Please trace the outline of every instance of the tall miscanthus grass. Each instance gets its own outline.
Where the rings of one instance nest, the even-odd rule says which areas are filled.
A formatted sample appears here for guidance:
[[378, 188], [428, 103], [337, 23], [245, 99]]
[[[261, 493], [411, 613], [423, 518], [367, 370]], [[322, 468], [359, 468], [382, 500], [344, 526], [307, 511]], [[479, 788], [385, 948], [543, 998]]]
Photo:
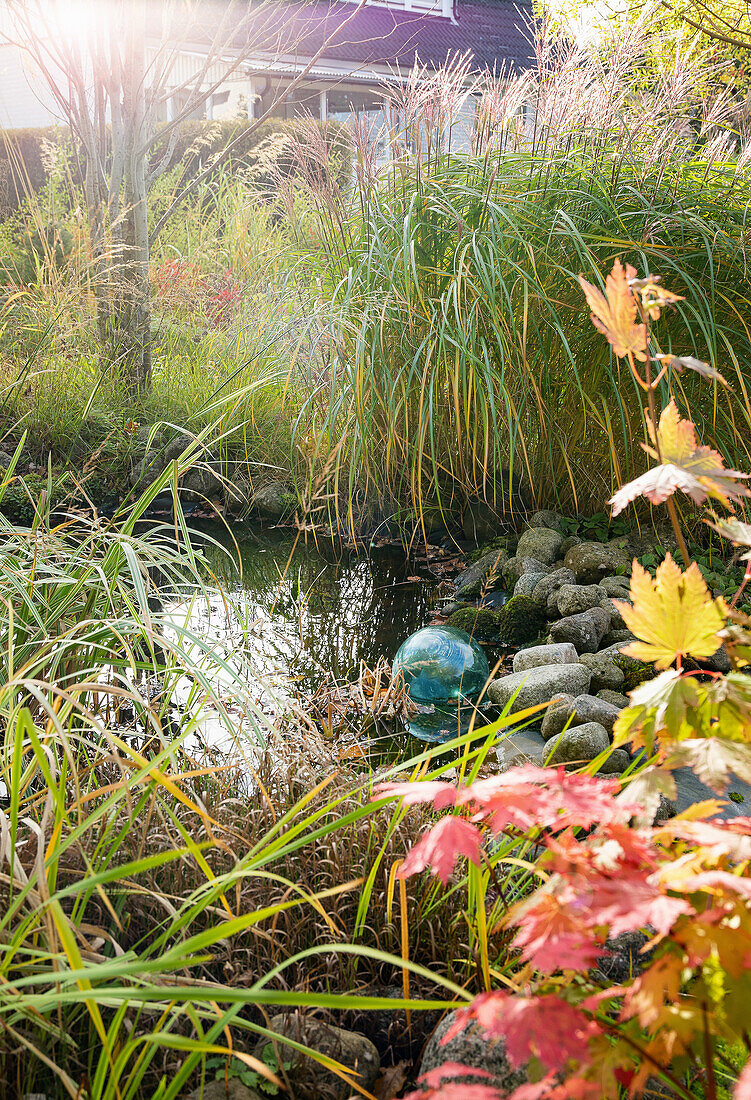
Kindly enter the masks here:
[[346, 245], [328, 249], [321, 260], [332, 299], [332, 367], [324, 398], [311, 399], [297, 422], [300, 434], [316, 431], [322, 455], [338, 446], [334, 480], [340, 501], [349, 501], [353, 523], [358, 500], [371, 496], [459, 513], [468, 500], [485, 499], [502, 512], [510, 507], [510, 486], [522, 477], [533, 503], [586, 512], [642, 467], [640, 395], [583, 322], [576, 281], [579, 273], [596, 282], [616, 254], [664, 276], [686, 300], [657, 329], [663, 349], [695, 355], [726, 371], [734, 391], [707, 390], [682, 377], [665, 381], [679, 389], [704, 437], [735, 463], [748, 461], [751, 415], [748, 391], [751, 348], [747, 318], [751, 289], [747, 264], [749, 147], [736, 125], [736, 107], [705, 57], [676, 42], [673, 66], [646, 82], [640, 68], [647, 37], [647, 17], [620, 29], [609, 48], [591, 52], [543, 35], [536, 41], [536, 65], [526, 73], [476, 81], [477, 111], [471, 133], [456, 125], [447, 146], [448, 120], [468, 93], [466, 70], [419, 74], [393, 98], [382, 133], [358, 136], [355, 196], [343, 213], [323, 188], [308, 188], [316, 214]]
[[[313, 752], [293, 711], [269, 711], [269, 692], [242, 653], [169, 612], [165, 596], [208, 599], [213, 580], [176, 499], [173, 524], [146, 526], [147, 507], [197, 458], [194, 447], [114, 520], [51, 517], [43, 493], [30, 528], [2, 519], [0, 591], [0, 1077], [12, 1095], [41, 1090], [51, 1097], [132, 1100], [148, 1095], [175, 1099], [205, 1077], [217, 1058], [266, 1073], [253, 1056], [257, 1042], [273, 1038], [269, 1017], [285, 1006], [340, 1013], [396, 1006], [377, 990], [399, 981], [418, 1036], [417, 1011], [464, 1000], [511, 960], [490, 951], [486, 923], [530, 882], [529, 868], [506, 869], [503, 898], [495, 897], [493, 884], [515, 840], [493, 854], [494, 866], [474, 870], [446, 897], [430, 881], [409, 901], [394, 879], [396, 861], [415, 839], [402, 810], [372, 806], [372, 776]], [[509, 718], [495, 725], [407, 761], [386, 774], [442, 776], [449, 767], [476, 776]], [[206, 720], [220, 725], [233, 753], [204, 748]], [[310, 1052], [320, 1072], [345, 1073], [324, 1056]], [[13, 462], [0, 487], [0, 497], [15, 476]]]

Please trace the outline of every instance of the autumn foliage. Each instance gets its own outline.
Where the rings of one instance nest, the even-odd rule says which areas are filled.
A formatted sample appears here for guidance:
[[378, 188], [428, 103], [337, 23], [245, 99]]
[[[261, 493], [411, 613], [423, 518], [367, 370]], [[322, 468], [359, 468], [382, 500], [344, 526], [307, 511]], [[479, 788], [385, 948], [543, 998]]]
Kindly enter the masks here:
[[[596, 1100], [639, 1095], [657, 1078], [678, 1097], [718, 1100], [717, 1065], [726, 1049], [751, 1051], [751, 817], [720, 817], [725, 802], [713, 797], [662, 823], [654, 823], [661, 795], [676, 796], [674, 769], [688, 765], [720, 796], [734, 774], [751, 781], [751, 620], [711, 593], [695, 563], [682, 570], [669, 554], [652, 577], [634, 561], [629, 602], [618, 607], [635, 639], [622, 652], [653, 664], [660, 674], [636, 688], [614, 726], [614, 744], [643, 750], [642, 766], [622, 781], [550, 768], [522, 767], [470, 783], [415, 782], [385, 785], [378, 794], [449, 810], [409, 852], [398, 873], [405, 878], [429, 869], [446, 885], [465, 859], [491, 873], [490, 851], [500, 837], [535, 842], [537, 889], [508, 909], [493, 935], [512, 936], [513, 982], [482, 994], [459, 1013], [449, 1037], [473, 1020], [493, 1039], [503, 1040], [512, 1067], [526, 1067], [529, 1082], [507, 1094], [510, 1100]], [[659, 464], [614, 495], [614, 512], [641, 496], [659, 503], [681, 489], [698, 503], [710, 496], [728, 507], [748, 494], [742, 473], [725, 469], [719, 454], [697, 443], [694, 425], [681, 417], [673, 399], [657, 418], [655, 378], [666, 376], [649, 325], [678, 298], [617, 260], [603, 294], [582, 280], [594, 324], [629, 363], [649, 399], [647, 453]], [[413, 1100], [491, 1100], [499, 1095], [492, 1084], [457, 1082], [456, 1067], [445, 1066], [424, 1078]], [[634, 931], [646, 934], [642, 958], [628, 979], [609, 985], [598, 963], [612, 951], [614, 937]], [[743, 549], [751, 572], [751, 526], [734, 517], [716, 519], [712, 526]], [[703, 672], [700, 664], [724, 645], [730, 665], [729, 673]], [[733, 1100], [751, 1100], [751, 1061], [747, 1061], [734, 1086]]]

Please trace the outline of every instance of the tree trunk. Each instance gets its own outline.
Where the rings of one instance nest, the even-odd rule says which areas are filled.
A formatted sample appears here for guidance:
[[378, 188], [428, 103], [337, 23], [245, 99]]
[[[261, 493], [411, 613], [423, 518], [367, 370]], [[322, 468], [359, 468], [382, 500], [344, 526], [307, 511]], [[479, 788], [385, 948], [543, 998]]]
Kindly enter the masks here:
[[[113, 247], [111, 288], [112, 322], [110, 341], [110, 359], [133, 394], [144, 394], [151, 386], [151, 313], [149, 267], [150, 253], [147, 214], [147, 157], [142, 151], [146, 143], [145, 60], [145, 6], [138, 4], [131, 9], [128, 24], [124, 29], [125, 57], [122, 72], [122, 115], [117, 121], [124, 153], [122, 168], [123, 202], [117, 220], [122, 231], [113, 235], [120, 238], [119, 247]], [[119, 194], [112, 196], [113, 203], [119, 205]]]

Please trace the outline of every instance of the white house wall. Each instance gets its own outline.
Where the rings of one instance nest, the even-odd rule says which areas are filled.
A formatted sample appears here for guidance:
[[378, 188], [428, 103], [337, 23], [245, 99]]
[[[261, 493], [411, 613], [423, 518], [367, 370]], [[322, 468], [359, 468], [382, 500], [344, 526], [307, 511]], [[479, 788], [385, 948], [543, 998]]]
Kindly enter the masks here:
[[24, 53], [14, 44], [0, 44], [0, 127], [13, 129], [46, 126], [59, 123], [61, 118], [52, 96], [41, 79], [36, 79], [29, 73], [29, 64]]

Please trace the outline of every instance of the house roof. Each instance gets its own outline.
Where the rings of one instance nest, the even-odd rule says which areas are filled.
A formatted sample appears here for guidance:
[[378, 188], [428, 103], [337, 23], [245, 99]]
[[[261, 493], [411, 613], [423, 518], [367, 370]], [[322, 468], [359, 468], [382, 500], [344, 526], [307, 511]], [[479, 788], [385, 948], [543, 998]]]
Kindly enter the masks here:
[[254, 48], [276, 54], [283, 53], [310, 57], [316, 54], [326, 40], [336, 32], [338, 26], [346, 23], [323, 54], [321, 60], [341, 62], [354, 66], [381, 64], [410, 68], [418, 60], [432, 68], [438, 68], [457, 55], [469, 54], [473, 70], [519, 71], [531, 66], [534, 52], [531, 44], [532, 0], [456, 0], [454, 19], [368, 3], [357, 12], [348, 0], [315, 0], [305, 3], [287, 0], [279, 5], [263, 5], [263, 32], [254, 38]]

